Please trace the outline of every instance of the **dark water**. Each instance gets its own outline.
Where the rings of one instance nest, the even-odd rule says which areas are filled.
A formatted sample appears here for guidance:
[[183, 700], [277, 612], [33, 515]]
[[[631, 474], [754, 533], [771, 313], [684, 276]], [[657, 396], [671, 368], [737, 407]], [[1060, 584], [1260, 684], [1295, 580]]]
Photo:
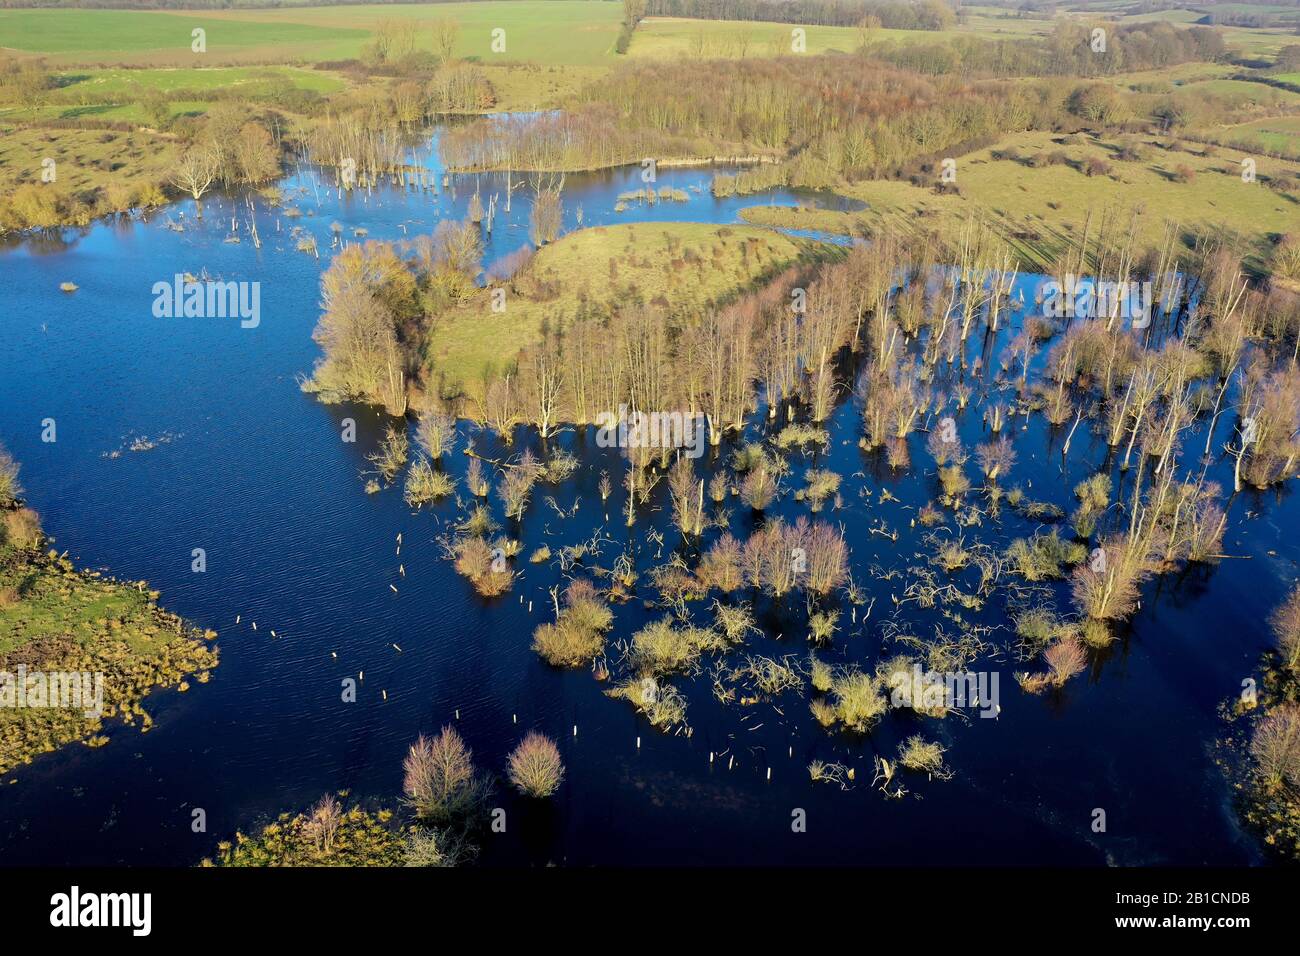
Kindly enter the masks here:
[[[543, 665], [529, 647], [532, 629], [548, 617], [548, 589], [562, 578], [554, 564], [528, 565], [507, 597], [486, 602], [442, 558], [436, 540], [455, 505], [411, 513], [397, 489], [366, 495], [360, 477], [385, 421], [365, 407], [324, 406], [298, 389], [319, 353], [311, 340], [331, 221], [367, 229], [373, 239], [428, 232], [441, 217], [463, 217], [472, 179], [451, 198], [385, 188], [341, 200], [307, 173], [284, 184], [302, 218], [258, 207], [264, 245], [226, 244], [230, 199], [205, 202], [206, 220], [195, 229], [191, 203], [139, 221], [68, 233], [63, 243], [27, 243], [0, 253], [0, 438], [21, 462], [30, 500], [62, 551], [120, 577], [149, 579], [165, 606], [220, 635], [222, 662], [209, 683], [146, 702], [156, 727], [112, 728], [104, 749], [74, 745], [11, 774], [0, 787], [0, 860], [5, 864], [193, 864], [220, 840], [346, 787], [357, 797], [393, 802], [406, 746], [419, 734], [455, 722], [483, 766], [500, 773], [505, 756], [529, 727], [558, 738], [569, 776], [557, 797], [543, 809], [498, 790], [507, 833], [484, 836], [485, 863], [621, 863], [1065, 864], [1247, 863], [1259, 859], [1254, 845], [1234, 827], [1226, 786], [1209, 756], [1219, 702], [1236, 693], [1267, 643], [1265, 619], [1296, 575], [1298, 511], [1294, 495], [1243, 493], [1231, 501], [1225, 549], [1236, 558], [1148, 584], [1142, 608], [1121, 640], [1061, 693], [1023, 695], [1011, 677], [1025, 667], [1004, 651], [973, 665], [1001, 672], [1001, 715], [998, 719], [925, 721], [889, 715], [869, 738], [828, 736], [808, 715], [806, 700], [788, 694], [776, 704], [723, 708], [712, 697], [708, 675], [679, 683], [688, 692], [694, 736], [664, 736], [608, 698], [588, 672], [560, 672]], [[871, 619], [851, 624], [847, 608], [828, 660], [873, 662], [900, 582], [872, 578], [872, 566], [907, 568], [919, 545], [907, 522], [938, 487], [921, 436], [912, 436], [913, 470], [897, 476], [856, 447], [859, 409], [851, 400], [834, 414], [832, 451], [819, 463], [844, 475], [844, 508], [821, 516], [844, 525], [855, 578], [876, 599]], [[607, 522], [596, 491], [602, 467], [620, 476], [619, 454], [570, 429], [551, 442], [578, 454], [578, 477], [558, 488], [540, 487], [519, 530], [525, 555], [603, 532], [607, 567], [631, 534], [621, 520], [622, 492], [612, 495]], [[566, 227], [645, 219], [732, 222], [746, 205], [796, 201], [788, 194], [714, 201], [705, 170], [659, 170], [659, 185], [701, 189], [687, 202], [613, 212], [616, 194], [639, 186], [639, 170], [568, 178]], [[1059, 451], [1063, 438], [1038, 415], [1009, 429], [1020, 455], [1008, 483], [1027, 486], [1029, 498], [1072, 504], [1071, 487], [1106, 459], [1105, 443], [1079, 430], [1063, 471]], [[154, 319], [151, 286], [181, 271], [261, 281], [261, 326], [242, 330], [234, 319]], [[947, 782], [908, 778], [909, 796], [889, 801], [869, 786], [873, 753], [893, 756], [899, 740], [916, 731], [944, 742], [956, 777]], [[807, 654], [798, 602], [781, 609], [759, 602], [768, 633], [751, 643], [758, 652]], [[661, 529], [667, 558], [677, 539], [662, 483], [635, 530], [643, 573], [656, 554], [645, 530]], [[527, 195], [520, 193], [488, 244], [487, 262], [526, 242]], [[841, 760], [857, 769], [850, 791], [808, 781], [810, 759]], [[1002, 542], [1038, 527], [1005, 509], [1002, 523], [967, 535]], [[615, 639], [657, 616], [636, 601], [616, 607]], [[296, 251], [288, 230], [302, 224], [319, 239], [322, 259]], [[980, 411], [958, 417], [968, 447], [981, 440]], [[341, 680], [365, 672], [358, 701], [340, 702]], [[902, 617], [927, 636], [938, 613], [905, 610]], [[111, 455], [136, 437], [168, 438], [152, 450]], [[340, 419], [353, 416], [360, 427], [356, 444], [340, 442]], [[1002, 597], [970, 619], [1003, 623]], [[902, 533], [897, 543], [868, 533], [881, 518]], [[732, 528], [740, 536], [754, 523], [744, 509], [733, 509]], [[191, 810], [206, 810], [208, 833], [191, 833]], [[43, 418], [57, 420], [58, 442], [40, 441]], [[807, 811], [807, 833], [791, 833], [791, 811]], [[1092, 832], [1092, 808], [1105, 808], [1108, 831]], [[190, 572], [193, 548], [205, 548], [205, 574]], [[1210, 470], [1228, 489], [1231, 470], [1218, 460]], [[503, 452], [484, 433], [475, 437], [489, 457]], [[789, 495], [773, 513], [806, 513]], [[548, 496], [578, 516], [561, 524]], [[882, 487], [902, 503], [876, 504]], [[164, 227], [184, 212], [183, 233]]]

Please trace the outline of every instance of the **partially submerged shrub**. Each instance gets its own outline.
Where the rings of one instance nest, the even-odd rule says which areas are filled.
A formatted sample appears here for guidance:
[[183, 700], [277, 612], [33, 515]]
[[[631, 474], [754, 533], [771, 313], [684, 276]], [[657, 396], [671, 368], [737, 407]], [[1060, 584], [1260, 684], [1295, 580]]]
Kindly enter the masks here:
[[516, 465], [506, 470], [498, 492], [503, 502], [506, 516], [517, 520], [521, 519], [530, 497], [532, 488], [541, 475], [542, 467], [530, 451], [525, 451]]
[[628, 679], [605, 692], [612, 698], [626, 700], [634, 704], [639, 712], [645, 716], [654, 728], [663, 729], [685, 723], [686, 707], [685, 696], [676, 688], [651, 677]]
[[810, 655], [810, 681], [814, 689], [820, 693], [828, 693], [833, 685], [833, 673], [830, 665], [814, 655]]
[[511, 782], [521, 793], [534, 798], [545, 798], [555, 794], [564, 778], [564, 767], [557, 747], [551, 738], [531, 730], [510, 755], [508, 761], [508, 776]]
[[753, 614], [748, 604], [728, 605], [715, 601], [713, 605], [714, 613], [714, 628], [725, 637], [728, 642], [734, 644], [740, 643], [749, 632], [762, 633], [755, 623]]
[[910, 770], [927, 773], [932, 777], [944, 779], [951, 776], [951, 772], [945, 767], [943, 759], [944, 749], [938, 742], [927, 742], [919, 735], [913, 735], [906, 739], [899, 747], [898, 761], [901, 766]]
[[1077, 484], [1073, 491], [1080, 503], [1071, 517], [1071, 522], [1076, 535], [1085, 539], [1090, 538], [1096, 529], [1097, 522], [1108, 506], [1111, 492], [1111, 479], [1107, 473], [1099, 473]]
[[420, 417], [416, 432], [417, 443], [429, 458], [436, 461], [446, 454], [451, 454], [455, 449], [457, 438], [455, 419], [448, 415], [436, 412], [430, 412]]
[[828, 440], [828, 434], [825, 430], [812, 425], [799, 423], [792, 423], [783, 428], [773, 439], [773, 444], [777, 447], [784, 450], [805, 445], [825, 445]]
[[996, 482], [998, 478], [1007, 474], [1014, 465], [1017, 457], [1013, 447], [1009, 439], [1004, 437], [995, 441], [979, 445], [976, 450], [976, 455], [986, 479], [991, 482]]
[[740, 497], [752, 510], [761, 512], [767, 510], [777, 495], [777, 474], [772, 464], [765, 456], [746, 472], [740, 488]]
[[408, 470], [404, 496], [406, 503], [412, 507], [418, 507], [451, 495], [455, 488], [454, 479], [442, 472], [436, 471], [427, 457], [420, 457]]
[[725, 533], [703, 554], [696, 572], [697, 578], [705, 588], [716, 588], [727, 593], [738, 590], [745, 584], [741, 563], [741, 545], [730, 533]]
[[556, 667], [583, 667], [604, 650], [605, 634], [613, 624], [613, 613], [600, 598], [591, 582], [584, 579], [574, 579], [567, 587], [565, 593], [565, 605], [554, 624], [543, 624], [534, 631], [532, 648], [545, 660]]
[[386, 431], [385, 436], [377, 450], [369, 455], [368, 459], [386, 482], [391, 483], [407, 463], [409, 448], [409, 442], [405, 431], [397, 429], [390, 425]]
[[1259, 720], [1254, 729], [1249, 747], [1250, 754], [1253, 760], [1257, 777], [1265, 790], [1277, 790], [1285, 781], [1294, 786], [1300, 785], [1300, 706], [1292, 703], [1287, 703], [1278, 706]]
[[662, 618], [643, 627], [633, 635], [628, 652], [629, 660], [640, 675], [653, 677], [691, 669], [704, 652], [724, 649], [725, 641], [722, 635], [710, 629], [689, 625], [674, 627], [671, 618]]
[[472, 752], [455, 729], [447, 725], [433, 740], [421, 735], [411, 747], [404, 761], [404, 796], [420, 819], [437, 824], [445, 824], [462, 821], [478, 809], [490, 791], [490, 782], [474, 766]]
[[825, 470], [811, 469], [805, 473], [806, 482], [805, 497], [809, 502], [813, 511], [819, 511], [825, 500], [835, 494], [839, 489], [841, 482], [841, 476], [833, 471]]
[[1060, 619], [1047, 608], [1033, 608], [1017, 614], [1014, 618], [1015, 631], [1018, 637], [1027, 645], [1034, 648], [1046, 647], [1062, 639], [1074, 635], [1075, 629], [1073, 625]]
[[818, 700], [813, 702], [812, 709], [815, 717], [825, 726], [842, 725], [845, 729], [862, 733], [868, 732], [888, 709], [888, 701], [883, 692], [883, 680], [851, 667], [835, 675], [831, 685], [829, 702]]
[[830, 641], [835, 631], [840, 615], [840, 611], [817, 611], [809, 615], [809, 639], [815, 643], [822, 644]]
[[1122, 535], [1104, 539], [1088, 560], [1075, 569], [1072, 580], [1073, 599], [1080, 611], [1091, 618], [1106, 620], [1124, 620], [1134, 611], [1138, 600], [1140, 584], [1147, 574], [1146, 557], [1141, 546]]
[[448, 829], [436, 829], [420, 827], [409, 834], [403, 850], [402, 864], [407, 867], [455, 867], [472, 859], [476, 854], [476, 849], [463, 835]]
[[1063, 686], [1070, 678], [1080, 673], [1086, 668], [1087, 658], [1083, 648], [1074, 638], [1065, 638], [1058, 641], [1044, 652], [1044, 658], [1048, 666], [1051, 683], [1057, 687]]
[[455, 544], [455, 567], [458, 573], [469, 579], [477, 592], [485, 596], [497, 596], [511, 589], [514, 576], [502, 549], [494, 547], [481, 536], [465, 536]]
[[1078, 564], [1086, 558], [1088, 553], [1086, 547], [1074, 542], [1063, 541], [1054, 528], [1049, 534], [1037, 534], [1029, 539], [1017, 539], [1009, 546], [1006, 557], [1010, 569], [1032, 582], [1065, 577], [1068, 567]]

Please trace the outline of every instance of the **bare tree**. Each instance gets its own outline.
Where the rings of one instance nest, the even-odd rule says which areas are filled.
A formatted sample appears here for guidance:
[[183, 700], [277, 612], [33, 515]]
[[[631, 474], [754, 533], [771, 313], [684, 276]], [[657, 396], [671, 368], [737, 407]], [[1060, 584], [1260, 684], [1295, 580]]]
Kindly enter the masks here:
[[565, 177], [561, 175], [557, 177], [545, 177], [539, 176], [533, 181], [534, 201], [530, 218], [530, 237], [535, 245], [540, 246], [557, 239], [562, 228], [563, 210], [561, 198]]
[[458, 22], [449, 18], [441, 18], [433, 20], [432, 31], [432, 41], [433, 51], [440, 67], [451, 63], [454, 57], [454, 51], [459, 35], [460, 28]]
[[201, 198], [210, 188], [218, 173], [218, 162], [210, 149], [204, 146], [194, 145], [181, 155], [171, 176], [172, 184], [191, 195], [196, 203], [197, 215], [202, 218]]

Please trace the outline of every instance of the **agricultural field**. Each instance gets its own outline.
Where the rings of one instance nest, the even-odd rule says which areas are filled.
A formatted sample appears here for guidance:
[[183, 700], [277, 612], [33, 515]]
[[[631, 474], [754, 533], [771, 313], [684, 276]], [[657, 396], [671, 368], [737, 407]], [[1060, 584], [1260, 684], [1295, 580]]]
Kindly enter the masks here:
[[[533, 61], [566, 65], [591, 65], [611, 61], [621, 18], [619, 5], [601, 0], [504, 0], [490, 3], [456, 3], [206, 11], [187, 13], [122, 11], [0, 10], [0, 47], [45, 55], [52, 64], [75, 65], [116, 64], [145, 66], [253, 63], [310, 63], [359, 57], [383, 20], [410, 21], [418, 24], [451, 18], [460, 24], [456, 55], [484, 62]], [[207, 52], [191, 53], [191, 30], [206, 29]], [[492, 30], [505, 30], [505, 52], [492, 52]], [[422, 30], [416, 47], [432, 49], [432, 33]]]
[[[360, 48], [369, 35], [362, 28], [260, 19], [251, 14], [237, 18], [214, 12], [192, 13], [151, 12], [115, 10], [4, 10], [0, 12], [0, 47], [26, 53], [46, 55], [52, 64], [114, 64], [149, 65], [169, 63], [195, 65], [210, 59], [216, 66], [232, 60], [258, 58], [283, 61], [318, 59]], [[206, 30], [207, 53], [194, 53], [191, 49], [194, 29]]]
[[[651, 17], [641, 22], [634, 34], [629, 54], [634, 57], [675, 59], [684, 57], [713, 58], [786, 55], [791, 52], [793, 25], [742, 21], [708, 21], [678, 18]], [[808, 53], [851, 52], [862, 43], [858, 31], [850, 27], [810, 26], [806, 29], [806, 48]], [[922, 31], [880, 31], [884, 33], [905, 33]]]

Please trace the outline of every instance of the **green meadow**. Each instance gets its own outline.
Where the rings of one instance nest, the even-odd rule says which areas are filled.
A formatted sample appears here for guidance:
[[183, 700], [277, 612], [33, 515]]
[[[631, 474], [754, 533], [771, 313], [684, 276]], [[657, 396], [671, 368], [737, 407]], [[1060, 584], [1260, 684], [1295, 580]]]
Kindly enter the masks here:
[[287, 67], [233, 67], [225, 68], [110, 69], [71, 71], [60, 74], [60, 89], [66, 96], [127, 96], [147, 91], [155, 91], [168, 95], [180, 92], [211, 92], [288, 81], [296, 87], [326, 94], [343, 88], [347, 85], [340, 77], [326, 71]]
[[[360, 30], [301, 22], [226, 18], [217, 13], [180, 13], [147, 11], [42, 9], [0, 11], [0, 46], [23, 52], [77, 57], [93, 62], [144, 53], [182, 54], [188, 57], [205, 55], [216, 57], [224, 53], [259, 48], [269, 52], [277, 49], [336, 44], [340, 41], [363, 42], [367, 35]], [[207, 54], [191, 53], [192, 31], [202, 28], [206, 33]]]
[[[184, 13], [109, 10], [85, 11], [57, 9], [0, 11], [0, 47], [45, 55], [55, 64], [192, 65], [202, 56], [215, 64], [315, 62], [358, 57], [384, 20], [413, 23], [417, 27], [416, 47], [431, 50], [433, 20], [454, 19], [460, 26], [456, 55], [486, 63], [532, 61], [566, 65], [612, 64], [621, 18], [621, 5], [603, 0], [503, 0], [499, 2], [340, 6], [293, 9], [196, 11]], [[206, 30], [207, 53], [191, 53], [191, 31], [197, 27]], [[505, 51], [493, 51], [493, 30], [504, 30]]]

